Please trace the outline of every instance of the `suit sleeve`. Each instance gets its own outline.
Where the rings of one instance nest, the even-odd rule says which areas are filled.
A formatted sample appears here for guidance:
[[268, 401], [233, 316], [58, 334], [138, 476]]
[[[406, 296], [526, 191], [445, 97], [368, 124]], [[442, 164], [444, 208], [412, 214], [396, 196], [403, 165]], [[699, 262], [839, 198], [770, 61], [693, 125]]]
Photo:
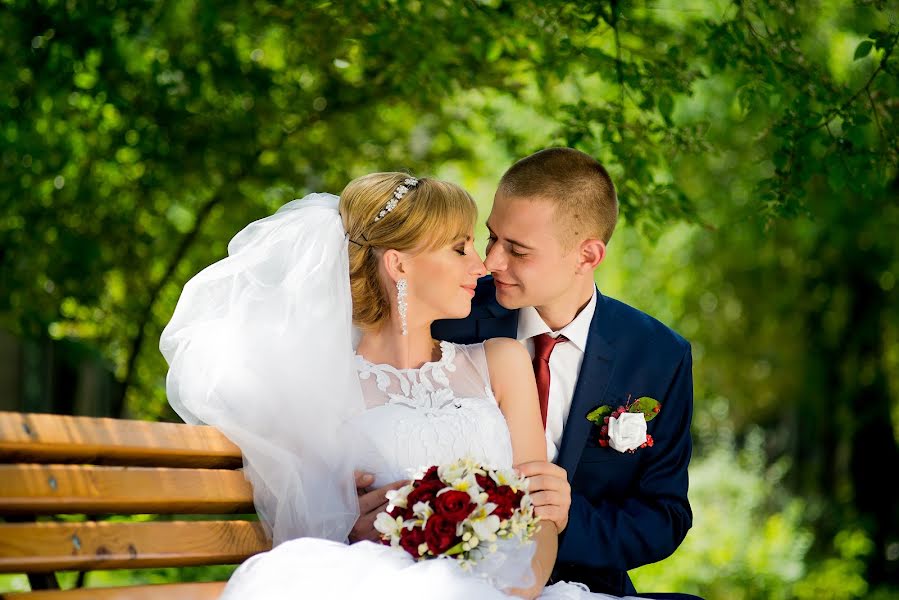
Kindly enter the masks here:
[[688, 466], [692, 451], [691, 426], [693, 398], [691, 349], [688, 344], [662, 402], [662, 411], [649, 425], [649, 434], [655, 439], [652, 452], [643, 458], [642, 471], [631, 494], [624, 500], [601, 499], [591, 502], [584, 495], [573, 493], [568, 526], [561, 536], [557, 561], [589, 568], [607, 568], [627, 570], [666, 558], [680, 545], [692, 523], [692, 514], [688, 499]]

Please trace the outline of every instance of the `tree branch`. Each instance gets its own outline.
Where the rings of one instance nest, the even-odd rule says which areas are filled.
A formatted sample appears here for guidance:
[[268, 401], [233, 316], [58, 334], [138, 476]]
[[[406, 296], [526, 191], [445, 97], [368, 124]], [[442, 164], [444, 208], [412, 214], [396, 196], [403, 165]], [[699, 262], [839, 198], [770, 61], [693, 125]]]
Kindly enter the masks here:
[[883, 56], [877, 68], [873, 71], [864, 85], [859, 89], [847, 100], [838, 106], [828, 111], [825, 115], [821, 123], [811, 126], [800, 133], [798, 137], [801, 137], [828, 124], [834, 118], [842, 113], [857, 100], [862, 93], [868, 92], [870, 100], [870, 87], [878, 75], [884, 70], [888, 60], [896, 46], [897, 40], [899, 40], [899, 30], [896, 31], [886, 49]]
[[825, 127], [829, 135], [833, 141], [837, 148], [837, 152], [839, 156], [842, 163], [850, 177], [854, 178], [855, 176], [843, 153], [840, 148], [841, 144], [841, 140], [835, 136], [830, 128], [829, 124], [825, 123]]
[[[138, 332], [131, 344], [131, 349], [119, 398], [116, 405], [119, 418], [124, 416], [125, 398], [134, 378], [135, 368], [146, 334], [146, 328], [152, 316], [152, 311], [162, 290], [174, 274], [198, 235], [213, 208], [221, 202], [223, 196], [219, 194], [210, 199], [198, 211], [193, 228], [183, 236], [176, 250], [172, 256], [162, 277], [152, 286], [149, 297], [140, 314]], [[257, 154], [255, 159], [259, 159]]]
[[621, 53], [621, 46], [618, 25], [619, 9], [617, 0], [612, 0], [611, 5], [611, 17], [609, 25], [613, 28], [616, 51], [615, 62], [616, 72], [616, 76], [619, 87], [619, 101], [622, 113], [622, 120], [623, 122], [624, 98], [624, 80]]
[[880, 120], [878, 113], [877, 107], [870, 93], [870, 89], [866, 87], [865, 91], [871, 107], [875, 122], [877, 126], [882, 144], [885, 146], [887, 145], [886, 140], [885, 133]]

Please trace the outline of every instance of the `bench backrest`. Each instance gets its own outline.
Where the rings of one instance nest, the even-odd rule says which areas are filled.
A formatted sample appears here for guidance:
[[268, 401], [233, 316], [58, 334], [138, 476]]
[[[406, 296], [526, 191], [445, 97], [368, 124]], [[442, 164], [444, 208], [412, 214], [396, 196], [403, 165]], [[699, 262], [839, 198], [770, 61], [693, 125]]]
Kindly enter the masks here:
[[[6, 522], [0, 523], [0, 573], [46, 574], [56, 571], [231, 564], [270, 548], [270, 543], [257, 520], [159, 520], [136, 522], [89, 519], [80, 522], [49, 520], [40, 516], [68, 514], [91, 515], [223, 515], [229, 513], [254, 513], [251, 487], [238, 469], [243, 465], [239, 449], [212, 427], [111, 419], [0, 412], [0, 515]], [[165, 598], [179, 598], [179, 590], [192, 598], [203, 597], [201, 589], [214, 598], [221, 586], [165, 586]], [[92, 598], [113, 597], [109, 591], [90, 590]], [[136, 590], [131, 589], [127, 597], [141, 597]], [[47, 593], [25, 595], [36, 600]], [[54, 599], [62, 592], [49, 592]], [[63, 597], [76, 598], [74, 591]]]

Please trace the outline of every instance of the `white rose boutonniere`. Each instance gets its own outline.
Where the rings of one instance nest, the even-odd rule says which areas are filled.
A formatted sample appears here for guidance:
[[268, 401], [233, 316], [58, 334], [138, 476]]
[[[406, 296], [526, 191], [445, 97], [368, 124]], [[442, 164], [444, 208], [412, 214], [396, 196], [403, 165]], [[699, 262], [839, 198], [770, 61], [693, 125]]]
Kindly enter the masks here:
[[647, 423], [643, 413], [627, 413], [620, 414], [618, 418], [610, 418], [608, 429], [609, 445], [614, 449], [620, 452], [632, 451], [638, 448], [646, 442]]
[[661, 404], [655, 399], [644, 396], [615, 409], [607, 405], [601, 406], [588, 413], [587, 419], [599, 426], [598, 444], [602, 447], [611, 447], [619, 452], [634, 452], [640, 448], [652, 447], [654, 443], [652, 436], [647, 434], [647, 422], [652, 420], [661, 411]]

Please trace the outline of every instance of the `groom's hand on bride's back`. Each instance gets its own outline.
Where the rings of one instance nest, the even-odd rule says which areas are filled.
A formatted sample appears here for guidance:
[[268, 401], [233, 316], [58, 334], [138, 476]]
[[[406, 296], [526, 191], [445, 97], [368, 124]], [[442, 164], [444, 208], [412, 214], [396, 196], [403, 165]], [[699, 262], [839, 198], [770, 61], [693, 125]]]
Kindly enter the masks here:
[[568, 523], [569, 511], [571, 503], [571, 488], [567, 478], [567, 471], [561, 467], [549, 461], [532, 461], [516, 465], [515, 469], [529, 480], [529, 492], [535, 508], [535, 514], [546, 520], [554, 522], [560, 534], [565, 529]]
[[359, 500], [360, 516], [349, 533], [349, 541], [353, 543], [364, 540], [379, 541], [379, 534], [373, 525], [377, 515], [387, 508], [386, 491], [398, 489], [409, 482], [405, 481], [398, 481], [370, 491], [368, 487], [374, 483], [374, 477], [368, 473], [355, 471], [355, 481]]

